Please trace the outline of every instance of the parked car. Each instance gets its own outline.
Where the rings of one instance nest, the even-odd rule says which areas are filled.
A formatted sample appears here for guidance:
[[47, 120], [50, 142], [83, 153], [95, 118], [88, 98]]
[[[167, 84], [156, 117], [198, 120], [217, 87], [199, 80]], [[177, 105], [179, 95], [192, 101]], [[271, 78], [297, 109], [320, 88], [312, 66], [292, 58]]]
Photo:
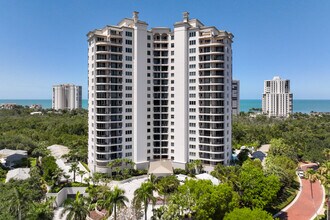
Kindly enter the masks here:
[[304, 178], [304, 171], [300, 170], [299, 172], [298, 170], [298, 175], [300, 178]]

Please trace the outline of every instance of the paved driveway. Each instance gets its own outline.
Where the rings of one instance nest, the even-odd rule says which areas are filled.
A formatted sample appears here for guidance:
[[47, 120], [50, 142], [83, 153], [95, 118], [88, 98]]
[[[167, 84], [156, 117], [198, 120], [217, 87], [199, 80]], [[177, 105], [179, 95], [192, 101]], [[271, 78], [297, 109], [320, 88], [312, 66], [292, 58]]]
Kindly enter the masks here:
[[[312, 192], [311, 189], [311, 185], [308, 179], [301, 179], [302, 183], [302, 190], [298, 198], [294, 204], [279, 216], [281, 218], [279, 219], [296, 220], [310, 220], [318, 211], [322, 204], [323, 198], [324, 196], [322, 187], [319, 181], [312, 183]], [[308, 165], [302, 166], [303, 171], [304, 169], [305, 171]]]

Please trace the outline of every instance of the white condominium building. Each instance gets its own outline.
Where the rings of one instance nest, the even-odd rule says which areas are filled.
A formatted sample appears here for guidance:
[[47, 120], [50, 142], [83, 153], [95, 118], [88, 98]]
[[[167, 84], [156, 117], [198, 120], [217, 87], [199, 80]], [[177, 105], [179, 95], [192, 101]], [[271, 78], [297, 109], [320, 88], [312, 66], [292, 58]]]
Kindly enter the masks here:
[[170, 159], [174, 167], [183, 168], [187, 162], [199, 159], [207, 166], [213, 166], [219, 163], [228, 164], [231, 157], [231, 96], [232, 66], [232, 49], [233, 35], [228, 32], [219, 30], [213, 26], [206, 26], [197, 19], [189, 19], [189, 13], [184, 13], [183, 20], [175, 23], [173, 29], [162, 27], [148, 29], [148, 23], [138, 20], [138, 12], [133, 12], [133, 18], [125, 18], [116, 25], [108, 25], [101, 29], [94, 30], [88, 33], [89, 119], [89, 145], [88, 162], [90, 169], [94, 172], [108, 172], [107, 163], [117, 158], [128, 158], [133, 160], [138, 168], [147, 168], [151, 160]]
[[238, 80], [232, 80], [232, 114], [235, 115], [239, 115], [240, 111], [240, 81]]
[[82, 107], [82, 88], [83, 87], [70, 84], [63, 84], [59, 85], [54, 85], [53, 88], [52, 104], [52, 108], [56, 110], [66, 110], [81, 109]]
[[276, 76], [271, 80], [265, 80], [264, 83], [264, 91], [262, 101], [262, 112], [270, 117], [272, 116], [275, 117], [286, 117], [293, 112], [293, 95], [290, 91], [290, 80], [282, 80], [280, 77]]

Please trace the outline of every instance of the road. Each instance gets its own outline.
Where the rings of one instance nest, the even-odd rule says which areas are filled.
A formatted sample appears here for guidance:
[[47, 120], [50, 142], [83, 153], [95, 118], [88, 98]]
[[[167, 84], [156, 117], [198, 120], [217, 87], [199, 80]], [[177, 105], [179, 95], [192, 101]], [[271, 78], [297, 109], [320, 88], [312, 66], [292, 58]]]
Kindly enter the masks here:
[[[299, 196], [292, 206], [291, 206], [285, 211], [280, 215], [278, 216], [280, 219], [291, 220], [310, 220], [318, 211], [322, 204], [323, 199], [325, 195], [321, 185], [319, 181], [317, 181], [311, 184], [308, 179], [301, 179], [302, 185], [301, 192]], [[300, 166], [304, 170], [305, 170], [311, 165], [305, 165]]]

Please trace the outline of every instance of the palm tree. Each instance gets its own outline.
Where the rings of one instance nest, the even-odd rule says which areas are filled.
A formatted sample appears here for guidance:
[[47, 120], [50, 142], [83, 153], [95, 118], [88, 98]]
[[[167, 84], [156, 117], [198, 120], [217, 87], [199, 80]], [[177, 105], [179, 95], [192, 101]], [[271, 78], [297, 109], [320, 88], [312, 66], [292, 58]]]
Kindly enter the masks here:
[[13, 194], [10, 198], [10, 203], [9, 201], [10, 206], [8, 208], [11, 214], [18, 217], [16, 218], [19, 220], [23, 219], [22, 218], [22, 212], [23, 208], [28, 204], [25, 204], [27, 200], [25, 199], [22, 193], [17, 187], [14, 187], [13, 190]]
[[27, 215], [27, 219], [46, 220], [52, 220], [54, 215], [54, 209], [53, 205], [55, 200], [55, 197], [50, 197], [52, 198], [48, 198], [43, 202], [39, 203], [37, 202], [33, 202], [32, 206], [30, 207]]
[[59, 185], [58, 184], [61, 180], [62, 176], [63, 178], [64, 173], [62, 169], [58, 168], [56, 168], [52, 177], [52, 181], [53, 180], [55, 185]]
[[124, 160], [120, 158], [116, 158], [118, 159], [115, 159], [109, 162], [107, 166], [110, 168], [110, 173], [112, 177], [112, 172], [113, 170], [111, 169], [115, 168], [116, 174], [117, 175], [120, 171], [123, 161]]
[[155, 204], [156, 199], [153, 194], [153, 189], [154, 187], [152, 183], [148, 181], [149, 182], [142, 183], [140, 187], [141, 188], [136, 189], [134, 193], [134, 197], [133, 202], [137, 207], [141, 207], [142, 204], [144, 208], [145, 220], [147, 220], [147, 215], [148, 205], [150, 201], [154, 204]]
[[98, 185], [98, 184], [100, 181], [102, 177], [102, 174], [97, 172], [93, 173], [92, 179], [93, 185]]
[[328, 161], [330, 161], [330, 148], [327, 148], [323, 150], [323, 153], [327, 160]]
[[201, 160], [194, 160], [194, 162], [193, 162], [195, 166], [196, 172], [198, 174], [200, 174], [201, 173], [203, 169], [203, 165]]
[[123, 207], [127, 207], [126, 206], [125, 202], [129, 202], [128, 198], [124, 195], [125, 193], [125, 191], [121, 189], [119, 189], [116, 185], [114, 189], [112, 192], [112, 199], [114, 214], [114, 219], [116, 220], [117, 216], [117, 208], [118, 206], [118, 210], [119, 209]]
[[308, 169], [305, 174], [306, 180], [307, 178], [310, 182], [311, 192], [312, 199], [313, 197], [313, 192], [312, 185], [317, 179], [317, 175], [316, 171], [312, 169]]
[[70, 175], [65, 174], [62, 176], [66, 179], [66, 183], [70, 182], [69, 181]]
[[318, 170], [319, 176], [318, 174], [318, 178], [324, 186], [327, 192], [326, 194], [327, 202], [327, 217], [329, 220], [330, 216], [330, 200], [329, 202], [330, 196], [330, 162], [326, 162], [322, 164]]
[[163, 205], [165, 205], [166, 200], [166, 196], [176, 191], [178, 187], [180, 184], [179, 180], [175, 176], [171, 175], [173, 176], [162, 177], [164, 178], [160, 179], [156, 185], [156, 188], [159, 193], [159, 194], [163, 195]]
[[78, 174], [81, 178], [81, 184], [83, 180], [83, 176], [87, 173], [83, 170], [80, 170], [79, 169]]
[[61, 213], [61, 219], [67, 212], [67, 215], [66, 220], [85, 220], [89, 213], [88, 207], [89, 209], [89, 204], [86, 198], [78, 192], [74, 200], [72, 199], [67, 199], [65, 203], [64, 204], [64, 208]]
[[74, 162], [73, 164], [72, 162], [69, 172], [73, 172], [73, 182], [75, 182], [76, 172], [79, 172], [80, 170], [80, 169], [77, 162]]

